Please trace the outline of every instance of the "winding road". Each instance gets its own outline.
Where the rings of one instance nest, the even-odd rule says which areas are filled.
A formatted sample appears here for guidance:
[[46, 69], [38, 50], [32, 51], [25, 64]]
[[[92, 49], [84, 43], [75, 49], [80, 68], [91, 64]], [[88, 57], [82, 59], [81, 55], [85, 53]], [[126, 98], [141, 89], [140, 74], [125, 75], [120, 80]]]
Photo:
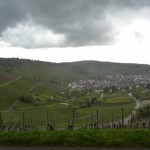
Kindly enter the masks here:
[[[132, 93], [128, 93], [128, 94], [135, 102], [135, 106], [133, 111], [132, 112], [132, 113], [136, 113], [136, 111], [135, 110], [139, 108], [141, 104], [141, 101], [134, 97], [133, 97]], [[124, 119], [124, 124], [126, 124], [126, 126], [131, 119], [131, 114], [125, 118]], [[75, 118], [75, 120], [80, 119], [85, 119], [83, 118], [91, 117], [91, 114], [84, 116]], [[114, 107], [110, 107], [102, 110], [100, 112], [113, 108], [117, 107], [121, 107], [119, 106], [112, 106]], [[118, 123], [122, 120], [120, 119], [119, 121], [115, 121], [115, 123]], [[93, 116], [97, 114], [93, 112], [92, 115]], [[127, 105], [126, 103], [125, 105]]]
[[[136, 113], [136, 109], [138, 109], [140, 107], [141, 103], [142, 102], [138, 99], [134, 97], [133, 97], [132, 93], [128, 93], [129, 96], [134, 100], [136, 104], [134, 110], [131, 112], [135, 114]], [[131, 119], [131, 114], [124, 119], [124, 123], [126, 126]]]

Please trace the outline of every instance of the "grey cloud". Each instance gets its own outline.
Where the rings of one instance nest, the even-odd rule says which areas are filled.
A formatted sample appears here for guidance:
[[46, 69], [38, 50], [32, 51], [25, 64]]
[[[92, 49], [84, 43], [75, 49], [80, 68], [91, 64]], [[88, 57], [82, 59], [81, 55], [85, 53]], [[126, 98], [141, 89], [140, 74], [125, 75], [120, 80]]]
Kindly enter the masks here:
[[[51, 30], [55, 33], [61, 34], [65, 35], [66, 41], [63, 46], [76, 46], [95, 45], [99, 45], [110, 44], [114, 42], [115, 32], [110, 20], [107, 19], [107, 14], [111, 15], [114, 13], [120, 13], [124, 10], [130, 11], [128, 10], [136, 11], [144, 7], [149, 7], [150, 5], [149, 0], [0, 0], [0, 30], [1, 34], [7, 27], [14, 27], [18, 23], [22, 21], [27, 21], [31, 17], [35, 24], [39, 25]], [[20, 46], [27, 45], [24, 44]]]
[[17, 0], [0, 0], [0, 32], [1, 32], [6, 29], [6, 28], [11, 26], [11, 27], [15, 26], [17, 22], [19, 22], [24, 19], [25, 19], [26, 14], [23, 11], [22, 13], [22, 8], [18, 6]]

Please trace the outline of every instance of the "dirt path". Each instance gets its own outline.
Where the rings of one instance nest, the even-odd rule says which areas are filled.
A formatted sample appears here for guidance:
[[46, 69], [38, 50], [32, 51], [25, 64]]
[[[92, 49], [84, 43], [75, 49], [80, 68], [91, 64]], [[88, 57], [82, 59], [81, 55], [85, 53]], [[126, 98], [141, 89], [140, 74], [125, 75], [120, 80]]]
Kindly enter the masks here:
[[[120, 105], [116, 105], [118, 106], [112, 106], [101, 110], [98, 112], [104, 112], [102, 111], [108, 110], [114, 108], [120, 107]], [[75, 118], [76, 119], [85, 119], [83, 118], [91, 117], [91, 114], [88, 115]], [[92, 116], [96, 115], [96, 112], [94, 112], [93, 111]], [[125, 104], [121, 106], [129, 105], [130, 104]]]
[[42, 83], [41, 82], [37, 84], [29, 89], [28, 92], [30, 92], [35, 88], [41, 85]]
[[19, 101], [18, 99], [14, 104], [12, 104], [8, 110], [5, 111], [15, 111], [13, 109], [15, 106]]
[[[21, 77], [22, 76], [18, 76], [17, 78], [11, 81], [5, 83], [1, 85], [0, 86], [1, 87], [7, 86], [8, 85], [20, 79]], [[17, 104], [19, 100], [18, 100], [6, 111], [12, 110], [13, 107]]]
[[[12, 104], [8, 110], [5, 111], [13, 111], [13, 107], [20, 101], [18, 99], [16, 102]], [[30, 88], [27, 92], [30, 92], [31, 91], [38, 86], [42, 84], [43, 83], [38, 83], [38, 84]], [[20, 79], [19, 76], [18, 79]], [[21, 76], [20, 75], [20, 77], [21, 77]], [[16, 82], [16, 79], [15, 80]]]
[[18, 76], [16, 79], [12, 80], [1, 85], [0, 86], [1, 87], [8, 85], [20, 79], [21, 77], [22, 76]]

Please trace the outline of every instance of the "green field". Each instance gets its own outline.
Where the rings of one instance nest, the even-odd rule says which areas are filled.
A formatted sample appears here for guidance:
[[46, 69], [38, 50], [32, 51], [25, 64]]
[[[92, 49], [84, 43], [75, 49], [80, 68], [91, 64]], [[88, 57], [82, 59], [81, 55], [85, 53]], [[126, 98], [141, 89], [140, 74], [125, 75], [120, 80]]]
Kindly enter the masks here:
[[[111, 93], [103, 93], [103, 97], [101, 100], [102, 92], [96, 93], [98, 92], [73, 91], [69, 91], [67, 86], [63, 84], [55, 82], [47, 81], [36, 80], [30, 77], [21, 77], [21, 78], [7, 85], [0, 88], [0, 95], [1, 99], [0, 104], [0, 109], [2, 112], [3, 123], [6, 123], [6, 125], [13, 123], [22, 122], [24, 113], [24, 121], [27, 123], [36, 122], [37, 124], [40, 122], [47, 122], [47, 119], [54, 124], [56, 128], [66, 128], [68, 123], [72, 122], [73, 114], [73, 110], [75, 110], [74, 117], [74, 126], [76, 127], [88, 125], [89, 123], [93, 123], [97, 121], [97, 115], [96, 113], [98, 109], [98, 119], [100, 125], [108, 123], [112, 121], [112, 113], [113, 115], [113, 120], [118, 121], [121, 117], [121, 109], [124, 108], [124, 117], [127, 117], [131, 112], [135, 105], [133, 101], [127, 94], [128, 93], [123, 93], [119, 92], [110, 94]], [[25, 94], [30, 95], [36, 100], [34, 102], [30, 102], [26, 103], [19, 100], [20, 96]], [[88, 106], [84, 107], [88, 100], [89, 101], [93, 99], [93, 97], [96, 98], [96, 103], [92, 103]]]
[[1, 85], [7, 82], [14, 80], [17, 76], [4, 72], [0, 71], [0, 85]]
[[[68, 122], [72, 122], [73, 114], [72, 110], [70, 108], [69, 102], [67, 103], [63, 100], [59, 102], [59, 101], [56, 102], [51, 100], [47, 102], [47, 98], [52, 96], [56, 92], [54, 89], [54, 91], [49, 88], [48, 87], [47, 91], [42, 92], [41, 88], [41, 84], [40, 86], [38, 86], [36, 91], [36, 87], [34, 90], [35, 94], [38, 90], [40, 99], [39, 103], [24, 103], [19, 101], [15, 106], [16, 111], [6, 111], [2, 112], [3, 120], [6, 124], [8, 124], [18, 122], [22, 122], [23, 118], [23, 112], [24, 114], [24, 121], [27, 123], [36, 122], [37, 124], [40, 122], [47, 122], [47, 119], [54, 124], [56, 128], [67, 128], [67, 126]], [[124, 111], [124, 117], [126, 117], [130, 114], [133, 109], [135, 105], [135, 104], [127, 94], [123, 93], [115, 93], [111, 95], [112, 96], [106, 94], [105, 98], [106, 97], [107, 101], [104, 102], [97, 105], [93, 105], [90, 107], [83, 108], [79, 108], [75, 109], [74, 118], [75, 118], [74, 125], [76, 127], [85, 125], [96, 122], [97, 117], [96, 113], [98, 109], [98, 113], [99, 125], [100, 125], [108, 123], [112, 121], [112, 113], [113, 115], [113, 121], [118, 121], [121, 117], [121, 112], [123, 107]], [[57, 92], [60, 98], [62, 92], [58, 91], [57, 90]], [[124, 99], [124, 101], [118, 100], [118, 96], [120, 99]], [[114, 98], [116, 102], [116, 98], [118, 103], [114, 103]], [[64, 94], [63, 93], [62, 98], [64, 98]], [[62, 91], [62, 87], [58, 87], [61, 89]], [[42, 87], [44, 86], [43, 84]], [[113, 101], [112, 99], [113, 96]], [[48, 117], [47, 115], [48, 112]]]
[[10, 106], [17, 101], [22, 94], [27, 92], [30, 88], [37, 84], [35, 81], [25, 78], [22, 78], [18, 80], [5, 86], [1, 87], [0, 88], [0, 99], [1, 97], [0, 104], [0, 108], [1, 112], [3, 110], [9, 109]]

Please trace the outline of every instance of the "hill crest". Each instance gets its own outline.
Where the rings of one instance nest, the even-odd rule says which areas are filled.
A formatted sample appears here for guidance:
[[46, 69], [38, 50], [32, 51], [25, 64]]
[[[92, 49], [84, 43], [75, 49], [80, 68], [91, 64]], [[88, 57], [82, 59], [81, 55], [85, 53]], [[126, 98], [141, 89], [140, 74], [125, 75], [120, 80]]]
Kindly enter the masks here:
[[45, 80], [50, 79], [60, 80], [64, 80], [74, 78], [83, 78], [88, 76], [109, 75], [123, 74], [124, 75], [133, 75], [140, 74], [145, 75], [150, 74], [150, 65], [140, 64], [120, 63], [109, 62], [91, 61], [92, 60], [82, 61], [72, 62], [58, 63], [46, 62], [31, 60], [27, 59], [11, 58], [0, 58], [0, 71], [3, 72], [7, 72], [13, 74], [21, 75], [25, 77], [33, 77], [38, 76]]

